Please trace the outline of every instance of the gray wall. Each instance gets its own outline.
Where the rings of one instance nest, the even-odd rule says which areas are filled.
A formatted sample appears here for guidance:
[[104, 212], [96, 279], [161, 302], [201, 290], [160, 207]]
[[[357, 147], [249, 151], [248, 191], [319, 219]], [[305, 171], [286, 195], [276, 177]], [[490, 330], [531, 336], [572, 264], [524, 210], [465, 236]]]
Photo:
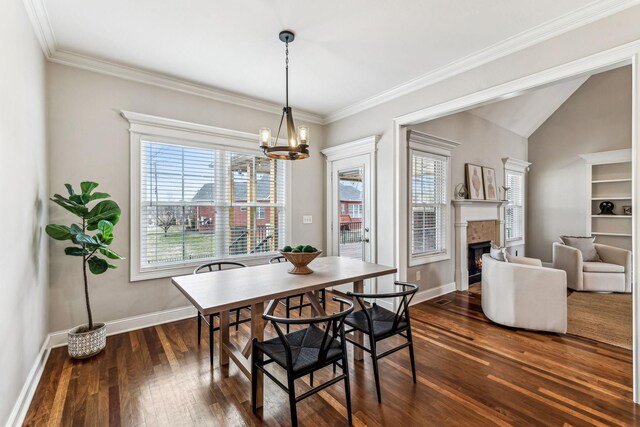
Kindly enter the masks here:
[[[640, 27], [636, 24], [640, 18], [640, 6], [635, 6], [624, 11], [522, 50], [458, 75], [445, 79], [425, 88], [359, 113], [331, 123], [326, 128], [326, 142], [331, 146], [375, 134], [382, 135], [379, 142], [378, 187], [378, 210], [377, 223], [378, 261], [384, 264], [395, 265], [394, 208], [393, 125], [394, 118], [514, 80], [617, 46], [640, 39]], [[442, 278], [434, 275], [423, 275], [420, 285], [427, 288], [435, 286]], [[388, 288], [388, 280], [381, 289]], [[418, 55], [429, 52], [414, 52]]]
[[[465, 182], [465, 162], [493, 168], [496, 173], [496, 181], [498, 186], [503, 185], [504, 181], [503, 157], [511, 157], [527, 161], [527, 139], [482, 118], [466, 112], [462, 112], [410, 127], [424, 132], [461, 143], [452, 153], [451, 165], [452, 171], [452, 192], [457, 184]], [[424, 289], [430, 288], [454, 282], [455, 257], [454, 259], [408, 268], [408, 280], [415, 281], [417, 270], [421, 271], [421, 277], [427, 277]], [[513, 246], [509, 251], [518, 249], [520, 256], [523, 248]], [[454, 220], [454, 212], [451, 208], [451, 225]], [[455, 240], [452, 234], [451, 244], [455, 248]], [[453, 235], [455, 229], [451, 227]]]
[[[115, 230], [114, 250], [129, 258], [129, 143], [128, 122], [118, 114], [122, 110], [137, 112], [254, 133], [264, 125], [276, 126], [280, 117], [274, 115], [139, 83], [56, 64], [47, 64], [47, 91], [49, 99], [48, 124], [50, 140], [49, 175], [51, 192], [64, 191], [63, 183], [77, 184], [83, 180], [93, 180], [101, 184], [99, 190], [109, 192], [123, 209], [123, 217]], [[128, 261], [117, 262], [118, 269], [109, 271], [103, 275], [90, 277], [90, 289], [93, 305], [94, 318], [103, 322], [188, 305], [188, 301], [175, 289], [168, 278], [130, 283]], [[311, 126], [314, 155], [309, 159], [294, 163], [292, 177], [293, 204], [292, 241], [323, 247], [324, 201], [323, 158], [318, 154], [323, 138], [323, 129], [318, 126]], [[52, 241], [50, 245], [50, 331], [64, 330], [86, 321], [81, 282], [81, 270], [77, 260], [66, 256], [62, 252], [64, 244]], [[60, 207], [49, 204], [52, 221], [68, 221], [69, 217]], [[313, 225], [302, 225], [303, 214], [313, 214]]]
[[631, 148], [631, 66], [620, 68], [592, 76], [540, 127], [529, 137], [529, 161], [533, 162], [528, 178], [527, 223], [527, 251], [530, 256], [551, 262], [552, 242], [557, 240], [560, 235], [584, 235], [588, 216], [585, 203], [587, 197], [586, 180], [587, 167], [578, 154]]
[[0, 173], [2, 208], [0, 212], [0, 259], [2, 267], [2, 296], [0, 300], [0, 335], [2, 342], [0, 353], [0, 426], [5, 424], [39, 352], [48, 331], [47, 276], [47, 255], [44, 228], [47, 218], [47, 188], [45, 110], [45, 75], [44, 58], [27, 17], [22, 0], [6, 0], [0, 3], [0, 50], [3, 54], [3, 66], [0, 75]]

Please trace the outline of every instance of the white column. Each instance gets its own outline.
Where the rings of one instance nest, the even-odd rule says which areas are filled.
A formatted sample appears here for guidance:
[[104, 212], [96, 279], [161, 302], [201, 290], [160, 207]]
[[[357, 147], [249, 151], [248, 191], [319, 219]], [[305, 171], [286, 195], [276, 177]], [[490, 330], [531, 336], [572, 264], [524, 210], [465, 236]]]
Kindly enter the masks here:
[[[458, 222], [457, 220], [455, 224], [456, 236], [456, 242], [455, 253], [456, 261], [455, 276], [456, 290], [460, 291], [464, 291], [468, 289], [468, 255], [467, 232], [468, 223], [465, 221]], [[456, 210], [459, 211], [460, 207]]]

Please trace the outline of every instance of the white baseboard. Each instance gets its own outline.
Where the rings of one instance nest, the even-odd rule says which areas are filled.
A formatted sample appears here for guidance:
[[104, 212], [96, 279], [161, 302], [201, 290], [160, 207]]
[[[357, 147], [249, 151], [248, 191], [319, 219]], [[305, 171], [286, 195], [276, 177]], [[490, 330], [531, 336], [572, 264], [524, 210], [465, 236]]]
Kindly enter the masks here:
[[25, 381], [23, 386], [6, 423], [6, 427], [14, 427], [21, 426], [27, 413], [29, 407], [38, 385], [48, 358], [50, 353], [49, 336], [46, 336], [36, 359]]
[[411, 305], [417, 304], [455, 291], [456, 287], [455, 282], [445, 284], [438, 287], [417, 292], [411, 303]]
[[[192, 306], [188, 306], [175, 309], [150, 313], [112, 321], [105, 322], [107, 326], [107, 336], [113, 335], [139, 329], [193, 317], [197, 316], [197, 310]], [[54, 332], [49, 334], [49, 347], [52, 348], [66, 346], [67, 342], [68, 331], [64, 331]]]

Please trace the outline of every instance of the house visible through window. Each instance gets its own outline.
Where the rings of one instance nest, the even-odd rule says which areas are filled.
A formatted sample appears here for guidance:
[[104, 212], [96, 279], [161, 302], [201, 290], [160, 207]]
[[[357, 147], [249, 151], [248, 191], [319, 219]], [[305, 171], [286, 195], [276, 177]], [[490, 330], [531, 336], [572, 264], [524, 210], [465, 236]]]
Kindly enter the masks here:
[[410, 189], [410, 237], [411, 241], [410, 248], [412, 257], [426, 256], [447, 253], [447, 240], [446, 236], [448, 215], [447, 181], [448, 177], [448, 158], [438, 155], [415, 150], [411, 150]]
[[142, 140], [141, 144], [140, 233], [140, 270], [200, 263], [211, 260], [224, 259], [274, 252], [284, 245], [285, 201], [285, 171], [284, 162], [218, 148], [204, 148]]
[[360, 202], [356, 202], [348, 205], [348, 215], [352, 218], [362, 218], [362, 203]]

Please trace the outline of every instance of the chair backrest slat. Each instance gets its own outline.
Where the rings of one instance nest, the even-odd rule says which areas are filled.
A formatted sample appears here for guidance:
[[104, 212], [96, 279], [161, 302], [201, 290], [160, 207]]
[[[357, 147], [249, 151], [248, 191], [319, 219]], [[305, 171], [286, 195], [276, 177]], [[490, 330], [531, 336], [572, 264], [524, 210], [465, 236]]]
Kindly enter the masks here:
[[205, 272], [213, 272], [215, 267], [215, 271], [219, 271], [223, 270], [223, 267], [228, 268], [242, 268], [248, 266], [240, 262], [230, 261], [220, 261], [218, 262], [213, 262], [201, 265], [194, 270], [192, 274], [197, 274]]

